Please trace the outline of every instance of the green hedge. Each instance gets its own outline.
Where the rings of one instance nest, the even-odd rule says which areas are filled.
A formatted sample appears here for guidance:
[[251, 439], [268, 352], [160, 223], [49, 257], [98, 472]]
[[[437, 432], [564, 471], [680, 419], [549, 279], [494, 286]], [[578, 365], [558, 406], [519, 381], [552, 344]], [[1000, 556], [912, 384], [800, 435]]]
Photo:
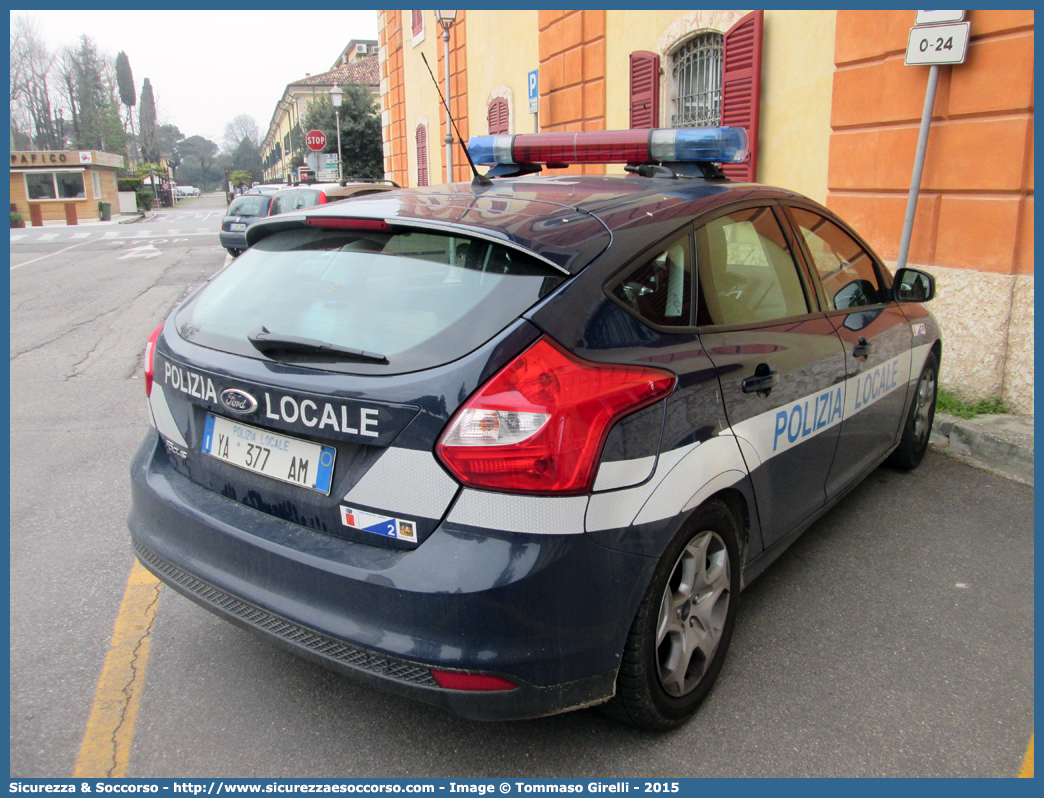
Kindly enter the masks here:
[[140, 178], [118, 178], [117, 181], [118, 191], [137, 191], [143, 187], [143, 180]]

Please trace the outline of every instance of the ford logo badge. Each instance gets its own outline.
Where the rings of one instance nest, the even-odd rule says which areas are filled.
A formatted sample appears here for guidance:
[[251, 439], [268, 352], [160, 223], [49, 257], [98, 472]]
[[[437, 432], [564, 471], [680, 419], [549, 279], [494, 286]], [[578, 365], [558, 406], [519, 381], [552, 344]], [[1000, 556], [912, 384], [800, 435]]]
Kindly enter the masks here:
[[220, 396], [222, 402], [227, 409], [238, 414], [248, 414], [253, 412], [257, 409], [258, 404], [254, 397], [239, 389], [225, 389]]

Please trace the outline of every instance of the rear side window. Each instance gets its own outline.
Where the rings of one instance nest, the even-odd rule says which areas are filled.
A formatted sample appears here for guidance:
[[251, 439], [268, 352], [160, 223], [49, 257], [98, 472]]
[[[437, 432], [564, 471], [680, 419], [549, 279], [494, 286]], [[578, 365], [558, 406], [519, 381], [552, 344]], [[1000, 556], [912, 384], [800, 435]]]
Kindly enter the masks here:
[[232, 216], [244, 216], [248, 217], [261, 216], [265, 215], [269, 201], [267, 197], [256, 195], [249, 195], [236, 198], [229, 206], [227, 211], [227, 215]]
[[265, 237], [221, 272], [176, 315], [180, 336], [202, 346], [259, 359], [269, 359], [250, 344], [248, 336], [262, 325], [273, 335], [301, 337], [386, 356], [388, 364], [360, 363], [326, 353], [297, 352], [280, 354], [278, 360], [349, 373], [398, 373], [433, 367], [457, 359], [490, 339], [563, 281], [565, 276], [523, 252], [484, 241], [429, 232], [381, 232], [296, 229]]
[[659, 326], [691, 326], [692, 264], [689, 232], [657, 249], [636, 268], [631, 271], [612, 291], [615, 297], [642, 319]]
[[318, 206], [321, 192], [315, 189], [295, 189], [277, 192], [273, 197], [271, 215], [279, 214]]
[[768, 206], [735, 211], [696, 230], [698, 285], [697, 325], [757, 324], [808, 313], [808, 306], [795, 263], [774, 213]]
[[838, 310], [886, 302], [890, 299], [889, 292], [882, 290], [877, 272], [870, 256], [854, 239], [832, 222], [815, 213], [802, 209], [790, 208], [790, 212], [803, 238], [814, 266], [821, 280], [829, 307]]

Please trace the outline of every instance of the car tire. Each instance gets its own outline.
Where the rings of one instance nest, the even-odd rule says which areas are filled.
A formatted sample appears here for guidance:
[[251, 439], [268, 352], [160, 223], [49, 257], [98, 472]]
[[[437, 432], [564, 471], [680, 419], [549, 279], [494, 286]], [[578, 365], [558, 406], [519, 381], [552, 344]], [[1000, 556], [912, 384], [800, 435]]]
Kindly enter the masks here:
[[687, 721], [710, 691], [724, 662], [734, 627], [740, 590], [740, 568], [738, 530], [734, 516], [723, 503], [713, 500], [699, 507], [663, 554], [628, 634], [618, 675], [615, 696], [601, 707], [609, 716], [650, 731], [667, 731]]
[[898, 446], [884, 463], [889, 466], [910, 471], [919, 464], [927, 450], [933, 425], [937, 394], [939, 360], [935, 352], [930, 352], [925, 362], [911, 401], [905, 426]]
[[234, 258], [239, 256], [244, 250], [236, 248], [228, 247], [230, 248], [226, 248], [228, 253]]

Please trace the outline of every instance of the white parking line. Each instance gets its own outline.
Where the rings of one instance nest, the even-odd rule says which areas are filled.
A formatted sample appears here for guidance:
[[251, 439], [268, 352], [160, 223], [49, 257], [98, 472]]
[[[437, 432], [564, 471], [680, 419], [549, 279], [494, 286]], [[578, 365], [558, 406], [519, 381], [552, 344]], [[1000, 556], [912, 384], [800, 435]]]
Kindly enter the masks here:
[[48, 253], [39, 257], [19, 264], [15, 264], [10, 267], [10, 271], [17, 268], [37, 262], [44, 259], [83, 245], [87, 243], [87, 241], [83, 241], [52, 253]]

